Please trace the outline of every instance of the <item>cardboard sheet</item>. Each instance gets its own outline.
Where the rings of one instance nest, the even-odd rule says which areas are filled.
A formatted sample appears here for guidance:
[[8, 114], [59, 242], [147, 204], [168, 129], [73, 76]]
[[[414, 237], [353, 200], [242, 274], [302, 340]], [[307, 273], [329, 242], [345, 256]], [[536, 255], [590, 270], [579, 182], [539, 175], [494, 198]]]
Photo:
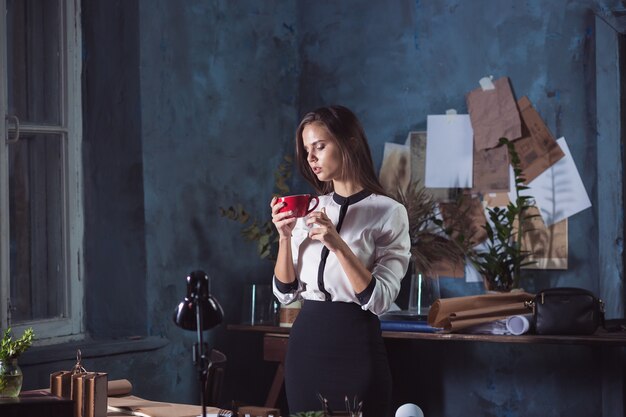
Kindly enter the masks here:
[[473, 182], [472, 193], [478, 193], [482, 194], [498, 192], [508, 192], [510, 187], [509, 172], [509, 162], [508, 149], [504, 146], [500, 146], [495, 148], [479, 150], [474, 146], [473, 163]]
[[559, 146], [556, 140], [527, 97], [523, 97], [517, 102], [519, 107], [522, 120], [522, 137], [514, 142], [515, 148], [520, 158], [520, 165], [527, 183], [533, 180], [543, 172], [552, 166], [565, 155]]
[[472, 188], [473, 132], [469, 115], [428, 115], [427, 120], [426, 169], [425, 182], [425, 188]]
[[527, 269], [568, 269], [568, 220], [564, 219], [548, 227], [545, 226], [537, 208], [532, 206], [528, 211], [529, 218], [525, 220], [524, 225], [522, 245], [522, 249], [531, 253], [527, 260], [535, 263], [522, 268]]
[[497, 146], [500, 138], [505, 137], [512, 141], [522, 136], [520, 116], [508, 77], [503, 77], [493, 82], [495, 89], [487, 90], [480, 88], [471, 91], [466, 97], [467, 106], [474, 134], [475, 145], [478, 150], [488, 149]]
[[[426, 150], [427, 136], [427, 132], [423, 131], [410, 131], [406, 140], [405, 145], [410, 147], [411, 182], [414, 184], [419, 184], [424, 186], [425, 182]], [[432, 196], [435, 201], [446, 201], [450, 199], [450, 188], [428, 188], [424, 187], [428, 193]]]
[[507, 192], [489, 193], [483, 194], [483, 201], [487, 207], [491, 208], [498, 207], [506, 207], [510, 202], [508, 189]]
[[379, 175], [379, 179], [384, 189], [392, 195], [398, 195], [399, 191], [405, 193], [409, 185], [411, 177], [411, 165], [410, 146], [392, 143], [385, 143], [383, 159]]
[[433, 273], [440, 277], [459, 278], [463, 278], [465, 275], [465, 270], [462, 258], [455, 262], [456, 261], [445, 259], [447, 260], [437, 260], [432, 263], [431, 268]]
[[[528, 184], [529, 190], [523, 191], [523, 194], [533, 196], [538, 206], [545, 225], [550, 226], [578, 213], [586, 208], [591, 207], [591, 203], [583, 184], [564, 137], [557, 139], [557, 141], [565, 156], [550, 168], [546, 170]], [[516, 198], [513, 191], [508, 194], [511, 199]], [[512, 183], [512, 190], [515, 188]]]
[[472, 247], [486, 240], [487, 236], [484, 226], [487, 220], [485, 216], [485, 212], [481, 200], [475, 197], [463, 196], [459, 202], [439, 203], [439, 205], [445, 227], [452, 230], [452, 237], [456, 239], [462, 234]]

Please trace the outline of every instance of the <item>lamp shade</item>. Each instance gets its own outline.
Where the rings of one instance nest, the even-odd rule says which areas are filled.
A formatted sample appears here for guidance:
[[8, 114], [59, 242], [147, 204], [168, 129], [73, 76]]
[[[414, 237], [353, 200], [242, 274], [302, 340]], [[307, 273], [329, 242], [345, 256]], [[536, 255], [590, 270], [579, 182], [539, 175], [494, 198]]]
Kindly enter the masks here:
[[198, 326], [196, 312], [196, 302], [200, 309], [202, 326], [202, 330], [208, 330], [218, 325], [222, 322], [224, 313], [222, 308], [218, 301], [209, 293], [209, 276], [203, 271], [194, 271], [187, 276], [187, 285], [186, 296], [178, 305], [174, 313], [174, 321], [177, 326], [187, 330], [197, 330]]

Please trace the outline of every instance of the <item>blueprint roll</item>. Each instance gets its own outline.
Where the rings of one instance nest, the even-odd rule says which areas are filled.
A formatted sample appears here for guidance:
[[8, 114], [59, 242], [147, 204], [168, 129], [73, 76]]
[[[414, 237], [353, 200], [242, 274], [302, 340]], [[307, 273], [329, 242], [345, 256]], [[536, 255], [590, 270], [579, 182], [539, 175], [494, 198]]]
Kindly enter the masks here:
[[395, 417], [425, 417], [420, 407], [414, 404], [410, 403], [406, 403], [399, 407], [395, 413]]
[[507, 318], [506, 321], [506, 327], [509, 332], [514, 335], [521, 335], [528, 332], [530, 327], [530, 322], [528, 316], [524, 315], [515, 315]]

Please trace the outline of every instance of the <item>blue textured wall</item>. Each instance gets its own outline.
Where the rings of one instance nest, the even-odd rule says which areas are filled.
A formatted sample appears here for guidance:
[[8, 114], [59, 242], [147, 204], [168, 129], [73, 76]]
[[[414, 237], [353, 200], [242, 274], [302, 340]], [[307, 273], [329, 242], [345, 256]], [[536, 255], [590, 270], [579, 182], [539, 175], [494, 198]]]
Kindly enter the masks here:
[[[195, 334], [175, 328], [170, 319], [175, 305], [185, 293], [184, 278], [192, 269], [204, 269], [213, 277], [212, 291], [224, 305], [227, 323], [239, 322], [243, 284], [270, 281], [272, 265], [258, 259], [253, 245], [242, 240], [239, 225], [218, 216], [219, 207], [240, 202], [253, 213], [264, 216], [269, 212], [268, 200], [273, 190], [273, 173], [283, 154], [291, 151], [293, 133], [301, 114], [317, 106], [338, 102], [352, 108], [362, 120], [369, 137], [376, 166], [380, 165], [385, 141], [403, 143], [409, 130], [424, 129], [426, 116], [452, 108], [466, 112], [464, 97], [484, 75], [510, 76], [517, 97], [528, 96], [556, 136], [565, 136], [593, 203], [597, 197], [594, 105], [593, 10], [619, 7], [618, 0], [529, 0], [333, 1], [83, 0], [86, 47], [85, 119], [86, 235], [87, 326], [96, 336], [111, 337], [145, 333], [166, 338], [170, 344], [154, 352], [99, 360], [94, 365], [116, 377], [127, 375], [133, 380], [138, 395], [167, 401], [197, 401], [196, 376], [190, 357]], [[427, 416], [600, 416], [602, 407], [600, 349], [591, 347], [390, 341], [397, 404], [411, 400], [423, 406]], [[262, 362], [258, 338], [225, 331], [223, 326], [210, 333], [210, 343], [229, 354], [225, 398], [263, 404], [274, 368]], [[529, 290], [549, 286], [580, 286], [597, 290], [597, 226], [594, 207], [569, 219], [569, 271], [543, 272], [525, 285]], [[481, 292], [481, 286], [446, 280], [443, 289], [449, 295]], [[295, 179], [293, 190], [306, 191], [303, 182]], [[147, 297], [131, 302], [146, 289]]]
[[[282, 153], [291, 149], [292, 132], [300, 115], [318, 105], [341, 102], [355, 110], [367, 130], [378, 167], [385, 141], [403, 142], [408, 131], [425, 127], [426, 115], [456, 108], [460, 113], [466, 110], [464, 97], [483, 75], [510, 76], [517, 96], [527, 95], [557, 137], [565, 135], [592, 199], [595, 191], [595, 150], [589, 79], [593, 77], [593, 16], [590, 9], [596, 2], [430, 1], [363, 2], [359, 1], [239, 2], [141, 2], [141, 81], [150, 331], [173, 339], [181, 333], [167, 322], [173, 304], [182, 291], [182, 277], [193, 267], [206, 268], [214, 277], [214, 291], [226, 308], [229, 322], [238, 322], [241, 283], [269, 279], [270, 267], [257, 260], [253, 248], [240, 240], [238, 227], [216, 215], [217, 208], [238, 201], [264, 214], [272, 187], [272, 173]], [[477, 364], [466, 371], [459, 367], [466, 359], [451, 359], [438, 348], [431, 349], [437, 362], [448, 365], [431, 370], [440, 377], [441, 404], [431, 406], [431, 415], [459, 415], [470, 409], [472, 414], [517, 415], [523, 410], [542, 410], [569, 392], [553, 381], [572, 378], [570, 367], [575, 360], [562, 362], [556, 348], [477, 345], [445, 347]], [[598, 264], [594, 249], [597, 231], [593, 208], [570, 218], [570, 271], [543, 273], [526, 287], [556, 285], [594, 287]], [[553, 376], [531, 385], [527, 374], [510, 383], [522, 361], [511, 361], [511, 355], [533, 363], [557, 363]], [[599, 390], [585, 386], [570, 406], [556, 410], [554, 416], [570, 410], [585, 415], [601, 406]], [[600, 376], [588, 351], [576, 348], [573, 353], [596, 382]], [[237, 337], [217, 332], [216, 345], [228, 346], [236, 368], [250, 357], [239, 355], [228, 341]], [[172, 346], [176, 358], [171, 364], [183, 369], [192, 335], [187, 337], [185, 344]], [[455, 281], [449, 290], [456, 293], [481, 291], [480, 286]], [[551, 393], [528, 407], [526, 399], [540, 392]], [[231, 387], [234, 396], [241, 395], [240, 387]], [[575, 380], [584, 382], [577, 372]]]
[[[269, 282], [273, 268], [268, 261], [260, 261], [252, 244], [244, 242], [240, 235], [240, 225], [219, 216], [218, 208], [241, 202], [250, 212], [267, 215], [274, 182], [273, 171], [290, 145], [297, 116], [297, 46], [294, 28], [296, 3], [287, 1], [150, 1], [140, 1], [141, 48], [142, 133], [144, 169], [146, 240], [150, 332], [174, 340], [184, 336], [185, 342], [170, 345], [172, 360], [167, 363], [167, 373], [175, 372], [178, 377], [169, 379], [168, 396], [175, 398], [182, 392], [193, 393], [196, 383], [189, 358], [195, 336], [194, 332], [183, 332], [171, 323], [172, 309], [185, 293], [184, 278], [192, 269], [203, 269], [212, 276], [212, 290], [224, 307], [228, 323], [239, 323], [244, 282]], [[210, 334], [219, 340], [212, 344], [228, 352], [231, 359], [229, 374], [234, 375], [261, 359], [242, 354], [235, 362], [225, 335], [221, 329]], [[257, 388], [258, 396], [247, 401], [260, 401], [266, 390]]]
[[[335, 102], [344, 103], [355, 110], [362, 119], [371, 142], [376, 163], [380, 165], [385, 141], [404, 142], [409, 130], [424, 129], [427, 114], [444, 114], [446, 109], [455, 108], [460, 113], [466, 113], [465, 94], [478, 87], [478, 80], [485, 75], [509, 76], [517, 97], [528, 96], [555, 136], [565, 136], [592, 200], [596, 185], [595, 120], [588, 105], [594, 92], [588, 82], [594, 71], [590, 50], [593, 46], [593, 16], [591, 10], [598, 2], [582, 1], [418, 1], [370, 2], [366, 8], [360, 1], [303, 2], [297, 10], [302, 72], [300, 79], [301, 93], [300, 108], [304, 110], [324, 103]], [[591, 287], [597, 291], [596, 283], [588, 279], [598, 273], [596, 250], [597, 231], [592, 208], [570, 218], [569, 270], [563, 273], [542, 274], [537, 286], [541, 288], [550, 285]], [[536, 283], [527, 281], [526, 286], [532, 291]]]
[[[343, 1], [301, 2], [298, 11], [298, 30], [300, 42], [300, 112], [325, 103], [342, 103], [354, 109], [364, 122], [378, 166], [381, 160], [385, 141], [403, 143], [409, 130], [424, 129], [427, 114], [441, 114], [451, 107], [466, 113], [465, 94], [478, 86], [478, 80], [485, 75], [510, 76], [517, 98], [527, 95], [556, 137], [565, 136], [593, 203], [596, 190], [596, 151], [595, 116], [593, 10], [618, 6], [620, 2], [562, 1], [448, 1], [375, 2]], [[398, 403], [413, 400], [424, 406], [427, 416], [455, 416], [602, 415], [601, 371], [596, 357], [599, 351], [586, 347], [520, 346], [457, 343], [447, 344], [389, 342], [393, 357], [395, 381], [401, 381], [394, 392]], [[535, 278], [522, 284], [530, 290], [551, 286], [579, 286], [598, 291], [597, 232], [596, 214], [593, 208], [569, 218], [569, 270], [537, 273]], [[469, 285], [457, 280], [444, 280], [444, 292], [453, 295], [482, 291], [482, 284]]]

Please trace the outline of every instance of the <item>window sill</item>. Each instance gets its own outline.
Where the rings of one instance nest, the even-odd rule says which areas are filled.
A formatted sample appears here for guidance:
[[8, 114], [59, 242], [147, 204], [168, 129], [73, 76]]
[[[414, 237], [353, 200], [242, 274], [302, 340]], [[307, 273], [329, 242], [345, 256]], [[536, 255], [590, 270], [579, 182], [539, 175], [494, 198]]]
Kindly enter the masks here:
[[124, 354], [153, 351], [162, 348], [170, 342], [165, 338], [152, 336], [121, 339], [88, 340], [69, 342], [56, 345], [40, 346], [36, 346], [32, 347], [20, 356], [19, 362], [21, 366], [27, 366], [71, 360], [75, 361], [77, 349], [81, 350], [82, 359], [105, 357]]

